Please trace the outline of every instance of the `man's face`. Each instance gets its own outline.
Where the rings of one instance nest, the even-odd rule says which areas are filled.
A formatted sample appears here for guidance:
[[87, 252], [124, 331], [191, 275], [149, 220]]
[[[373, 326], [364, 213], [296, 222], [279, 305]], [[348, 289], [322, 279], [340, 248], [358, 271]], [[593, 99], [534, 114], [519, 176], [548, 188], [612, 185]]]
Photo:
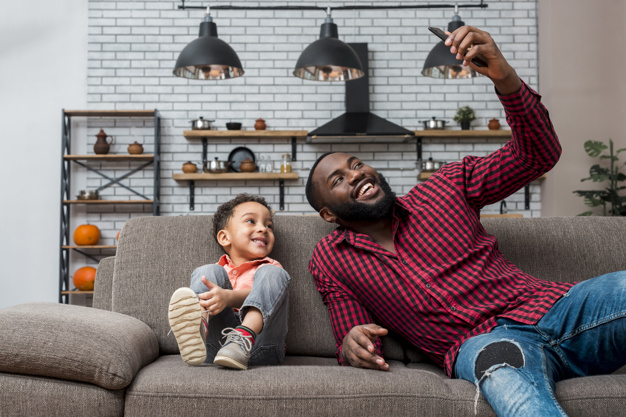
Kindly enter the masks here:
[[396, 198], [383, 176], [371, 167], [365, 164], [355, 157], [344, 153], [335, 153], [327, 156], [317, 165], [312, 179], [316, 187], [321, 203], [320, 215], [327, 221], [344, 225], [354, 222], [367, 222], [380, 220], [391, 215], [393, 204]]

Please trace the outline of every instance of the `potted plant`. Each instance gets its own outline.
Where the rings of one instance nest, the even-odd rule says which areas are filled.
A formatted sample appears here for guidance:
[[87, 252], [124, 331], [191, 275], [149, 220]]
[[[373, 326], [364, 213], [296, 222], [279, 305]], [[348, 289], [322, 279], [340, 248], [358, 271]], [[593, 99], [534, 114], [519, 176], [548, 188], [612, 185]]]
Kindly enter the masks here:
[[[602, 190], [577, 190], [573, 192], [584, 198], [585, 204], [590, 207], [595, 207], [602, 206], [603, 210], [603, 215], [618, 216], [626, 216], [626, 196], [620, 196], [619, 192], [626, 189], [626, 186], [619, 186], [619, 183], [626, 180], [626, 175], [620, 172], [620, 168], [626, 164], [619, 164], [618, 154], [626, 150], [625, 147], [614, 152], [613, 143], [612, 139], [609, 139], [609, 146], [602, 142], [589, 140], [584, 143], [584, 148], [586, 152], [590, 157], [602, 160], [609, 159], [609, 167], [603, 167], [598, 164], [591, 166], [589, 172], [589, 177], [581, 179], [581, 183], [588, 180], [599, 183], [609, 181], [608, 186]], [[593, 214], [593, 211], [588, 211], [580, 214], [582, 216], [588, 216]], [[610, 149], [608, 153], [603, 153], [606, 149]]]
[[461, 125], [462, 130], [468, 130], [470, 126], [471, 121], [475, 120], [476, 118], [474, 110], [469, 106], [464, 106], [457, 109], [456, 116], [454, 116], [453, 120]]

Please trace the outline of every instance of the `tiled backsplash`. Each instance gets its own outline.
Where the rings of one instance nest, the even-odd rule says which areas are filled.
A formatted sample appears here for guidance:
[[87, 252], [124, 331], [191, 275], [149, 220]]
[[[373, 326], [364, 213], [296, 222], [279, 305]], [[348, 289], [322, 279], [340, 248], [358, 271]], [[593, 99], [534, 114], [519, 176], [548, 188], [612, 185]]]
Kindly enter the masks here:
[[[190, 120], [203, 116], [222, 130], [228, 121], [240, 121], [249, 131], [258, 117], [265, 119], [268, 129], [311, 130], [344, 113], [344, 84], [305, 81], [290, 75], [300, 52], [318, 37], [325, 13], [312, 11], [262, 11], [214, 10], [212, 14], [220, 37], [238, 53], [246, 72], [243, 77], [222, 81], [197, 81], [174, 77], [172, 71], [178, 54], [197, 34], [204, 12], [199, 10], [177, 10], [178, 1], [89, 1], [88, 103], [90, 109], [158, 109], [162, 117], [161, 214], [168, 215], [210, 213], [238, 192], [262, 194], [278, 210], [278, 183], [273, 181], [196, 182], [195, 211], [189, 212], [189, 189], [186, 182], [176, 182], [172, 177], [186, 161], [201, 162], [201, 141], [184, 139], [182, 131], [190, 129]], [[471, 105], [479, 118], [471, 124], [473, 129], [485, 129], [490, 118], [498, 118], [505, 129], [504, 113], [490, 81], [484, 77], [468, 80], [442, 80], [423, 77], [420, 73], [427, 54], [438, 40], [426, 30], [426, 26], [446, 27], [453, 14], [452, 10], [391, 10], [333, 12], [341, 40], [348, 42], [367, 42], [369, 50], [371, 111], [408, 129], [418, 129], [422, 121], [435, 116], [449, 121], [452, 128], [459, 128], [451, 120], [458, 106]], [[304, 198], [304, 185], [311, 165], [318, 156], [330, 150], [352, 152], [382, 172], [398, 195], [406, 194], [417, 182], [415, 144], [309, 144], [299, 141], [293, 169], [301, 175], [299, 181], [285, 181], [285, 210], [279, 213], [314, 214]], [[460, 15], [466, 23], [490, 32], [506, 57], [526, 82], [537, 88], [537, 47], [536, 0], [488, 1], [487, 9], [460, 9]], [[151, 119], [142, 128], [126, 120], [91, 120], [87, 128], [87, 148], [90, 152], [99, 128], [117, 137], [112, 152], [125, 153], [127, 145], [135, 140], [145, 144], [145, 153], [151, 152], [152, 132]], [[465, 155], [483, 155], [502, 146], [502, 140], [427, 140], [424, 144], [424, 157], [449, 161], [461, 159]], [[257, 154], [279, 159], [282, 153], [291, 152], [290, 139], [209, 140], [207, 157], [225, 159], [234, 147], [245, 145]], [[130, 214], [138, 207], [116, 207], [114, 212], [88, 210], [87, 220], [100, 224], [105, 239], [112, 239], [123, 222], [133, 215], [149, 215], [149, 211]], [[523, 189], [507, 199], [507, 209], [529, 216], [540, 216], [540, 183], [531, 185], [531, 210], [525, 210]], [[130, 182], [148, 195], [152, 193], [151, 169], [130, 176]], [[86, 185], [97, 188], [104, 181], [89, 173]], [[234, 2], [230, 5], [275, 5], [280, 2]], [[103, 192], [127, 195], [127, 190], [117, 187]], [[295, 5], [310, 4], [300, 0], [279, 3]], [[484, 210], [498, 212], [499, 204]], [[359, 4], [385, 4], [384, 0]], [[117, 166], [107, 172], [114, 177]]]

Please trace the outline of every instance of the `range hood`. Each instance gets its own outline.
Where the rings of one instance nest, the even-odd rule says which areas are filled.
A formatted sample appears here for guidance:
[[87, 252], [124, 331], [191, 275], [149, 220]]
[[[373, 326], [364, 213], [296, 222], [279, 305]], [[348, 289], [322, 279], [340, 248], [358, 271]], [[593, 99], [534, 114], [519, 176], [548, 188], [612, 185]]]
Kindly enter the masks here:
[[346, 113], [334, 119], [309, 133], [307, 137], [307, 143], [362, 143], [375, 141], [394, 142], [404, 142], [415, 136], [414, 132], [397, 125], [370, 112], [369, 103], [368, 48], [366, 43], [350, 43], [349, 45], [357, 54], [364, 70], [364, 76], [355, 80], [347, 81], [345, 85], [346, 91], [345, 101], [346, 105]]

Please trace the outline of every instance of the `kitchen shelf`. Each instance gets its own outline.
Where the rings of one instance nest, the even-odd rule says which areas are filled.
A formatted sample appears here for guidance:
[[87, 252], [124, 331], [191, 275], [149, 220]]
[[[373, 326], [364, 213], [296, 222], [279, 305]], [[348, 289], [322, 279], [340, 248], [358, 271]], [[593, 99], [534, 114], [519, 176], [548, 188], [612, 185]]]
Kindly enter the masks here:
[[150, 161], [154, 160], [154, 154], [141, 154], [137, 155], [123, 154], [107, 154], [105, 155], [65, 155], [62, 157], [66, 160], [89, 160], [112, 161], [125, 161], [129, 160], [142, 161]]
[[[160, 132], [161, 118], [157, 109], [151, 110], [68, 110], [62, 109], [62, 120], [61, 197], [60, 243], [59, 282], [59, 303], [69, 303], [71, 294], [93, 294], [93, 291], [82, 291], [70, 290], [70, 256], [77, 253], [96, 262], [108, 252], [116, 250], [116, 245], [98, 245], [80, 246], [71, 244], [70, 235], [71, 208], [75, 205], [97, 206], [102, 205], [152, 205], [152, 215], [160, 216]], [[98, 154], [80, 155], [72, 154], [72, 121], [73, 117], [94, 118], [110, 118], [153, 119], [153, 140], [154, 150], [153, 154]], [[111, 186], [121, 187], [133, 193], [135, 199], [87, 200], [72, 199], [71, 179], [72, 175], [72, 165], [77, 165], [109, 181], [96, 189], [100, 191]], [[144, 170], [149, 167], [153, 170], [153, 195], [144, 195], [138, 190], [122, 181], [137, 172]], [[108, 163], [125, 161], [131, 165], [125, 173], [118, 175], [123, 168], [117, 166], [114, 177], [104, 170]], [[138, 121], [143, 126], [148, 124], [144, 121]], [[112, 198], [129, 198], [124, 196], [116, 196]]]
[[153, 204], [155, 200], [105, 200], [99, 199], [101, 200], [63, 200], [63, 204], [88, 204], [92, 205], [101, 204], [107, 205], [116, 204]]
[[194, 173], [188, 174], [184, 173], [174, 174], [173, 179], [177, 181], [189, 181], [190, 195], [190, 204], [189, 208], [191, 211], [195, 210], [195, 181], [216, 181], [239, 180], [279, 180], [279, 204], [280, 210], [284, 210], [284, 180], [296, 180], [300, 177], [297, 172], [285, 173], [258, 173], [252, 172], [250, 173]]
[[422, 138], [446, 138], [473, 139], [478, 137], [481, 138], [511, 138], [511, 130], [441, 130], [434, 129], [430, 130], [418, 130], [414, 131], [415, 137]]
[[118, 247], [115, 245], [63, 245], [62, 248], [65, 249], [115, 249]]

